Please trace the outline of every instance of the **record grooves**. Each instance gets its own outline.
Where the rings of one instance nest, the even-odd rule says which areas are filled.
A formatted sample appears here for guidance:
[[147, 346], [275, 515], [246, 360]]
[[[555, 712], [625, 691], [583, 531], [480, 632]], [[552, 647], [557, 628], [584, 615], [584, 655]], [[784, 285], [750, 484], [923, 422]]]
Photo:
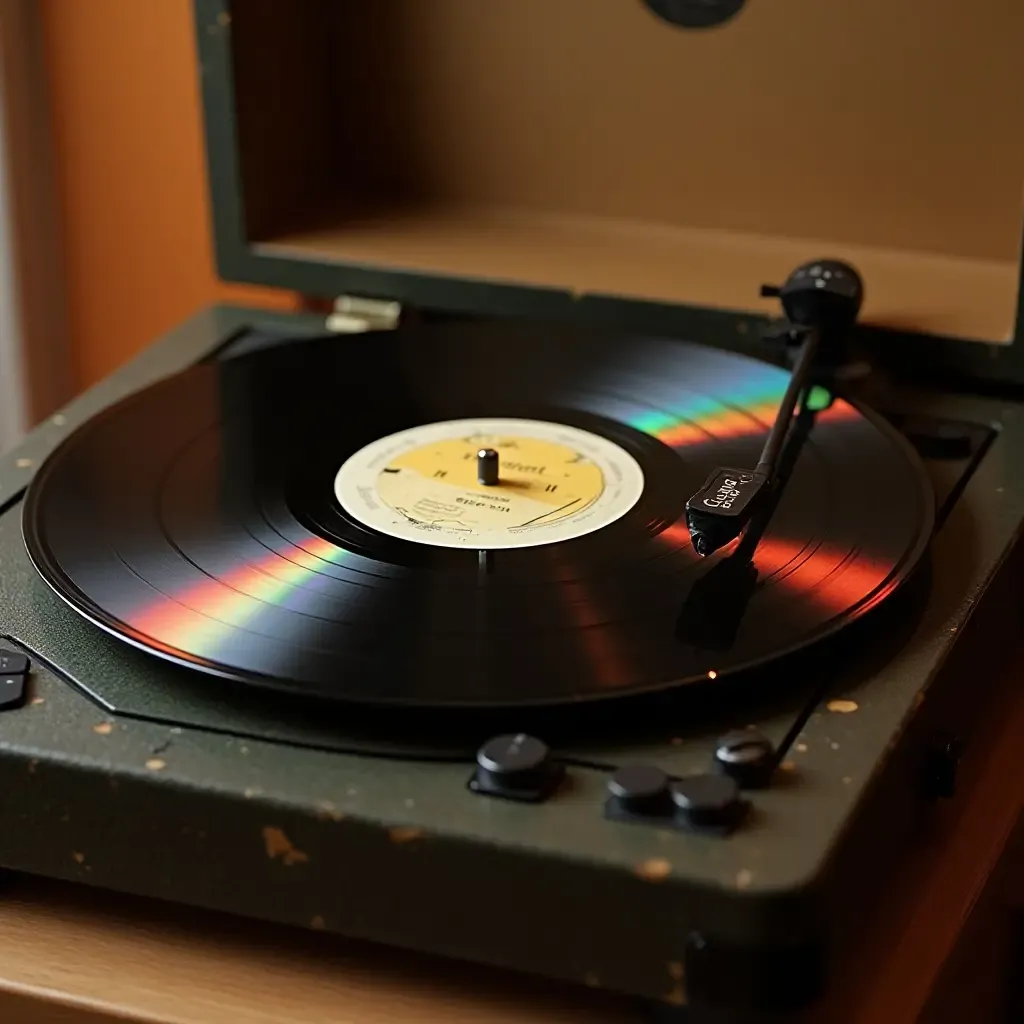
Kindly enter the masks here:
[[[75, 609], [105, 629], [161, 657], [220, 676], [314, 697], [386, 705], [486, 708], [564, 703], [637, 694], [730, 675], [808, 646], [863, 615], [898, 587], [918, 563], [932, 533], [933, 499], [922, 467], [896, 431], [839, 398], [810, 417], [775, 506], [748, 553], [735, 544], [704, 561], [691, 549], [684, 504], [715, 466], [753, 464], [787, 384], [787, 373], [757, 361], [676, 341], [469, 325], [297, 342], [186, 370], [109, 409], [72, 435], [45, 463], [29, 490], [22, 524], [30, 556], [45, 579]], [[493, 489], [470, 480], [471, 454], [486, 440], [500, 448], [504, 476]]]

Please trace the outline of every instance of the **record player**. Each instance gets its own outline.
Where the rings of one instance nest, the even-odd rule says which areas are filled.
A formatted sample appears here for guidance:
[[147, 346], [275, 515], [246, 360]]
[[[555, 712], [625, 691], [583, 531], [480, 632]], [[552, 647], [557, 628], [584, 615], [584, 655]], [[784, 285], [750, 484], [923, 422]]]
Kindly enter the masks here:
[[327, 301], [325, 311], [289, 315], [223, 306], [201, 312], [35, 430], [0, 465], [2, 866], [495, 965], [637, 996], [672, 1020], [776, 1019], [814, 1003], [854, 939], [863, 904], [940, 800], [951, 798], [988, 686], [979, 659], [1021, 626], [1014, 570], [1024, 497], [1016, 462], [1024, 441], [1024, 327], [1019, 317], [1023, 145], [1013, 130], [1024, 87], [1015, 47], [1023, 15], [1007, 0], [976, 10], [880, 0], [851, 5], [549, 0], [344, 3], [196, 0], [217, 259], [224, 279], [286, 288]]

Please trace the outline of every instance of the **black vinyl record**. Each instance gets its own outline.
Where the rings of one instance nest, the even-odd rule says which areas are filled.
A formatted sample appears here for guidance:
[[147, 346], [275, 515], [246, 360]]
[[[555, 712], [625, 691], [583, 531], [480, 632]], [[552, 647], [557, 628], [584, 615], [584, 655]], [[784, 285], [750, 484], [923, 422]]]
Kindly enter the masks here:
[[[503, 707], [623, 696], [721, 677], [771, 661], [823, 638], [878, 604], [907, 577], [925, 550], [932, 530], [933, 500], [921, 463], [893, 429], [841, 399], [818, 394], [771, 512], [747, 540], [703, 560], [694, 553], [685, 524], [684, 504], [717, 466], [754, 466], [789, 378], [768, 364], [686, 343], [561, 330], [462, 325], [296, 342], [189, 369], [115, 405], [76, 431], [44, 464], [29, 490], [23, 520], [27, 550], [42, 576], [78, 613], [140, 648], [211, 674], [336, 700], [416, 706]], [[499, 450], [503, 477], [490, 489], [472, 479], [475, 449], [488, 444]]]

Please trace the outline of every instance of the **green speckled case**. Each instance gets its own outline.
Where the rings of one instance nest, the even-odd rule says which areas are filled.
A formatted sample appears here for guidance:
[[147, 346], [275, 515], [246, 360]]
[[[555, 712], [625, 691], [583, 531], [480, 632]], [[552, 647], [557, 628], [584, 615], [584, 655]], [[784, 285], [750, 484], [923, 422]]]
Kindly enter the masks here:
[[[36, 466], [71, 429], [120, 396], [206, 356], [252, 330], [295, 336], [319, 328], [318, 320], [219, 307], [187, 323], [42, 425], [0, 463], [0, 633], [33, 657], [27, 706], [0, 716], [0, 863], [8, 867], [510, 967], [678, 1004], [708, 963], [693, 951], [693, 935], [722, 963], [741, 973], [759, 956], [813, 989], [816, 963], [853, 939], [858, 903], [928, 812], [920, 784], [933, 737], [945, 729], [966, 736], [985, 687], [963, 667], [1000, 629], [1017, 628], [1019, 602], [1005, 600], [1015, 576], [1004, 567], [1024, 515], [1024, 490], [1012, 462], [1024, 443], [1024, 409], [1012, 403], [971, 397], [901, 394], [899, 408], [998, 425], [999, 430], [935, 540], [927, 586], [863, 653], [817, 676], [789, 681], [783, 694], [675, 722], [667, 717], [645, 732], [602, 742], [585, 736], [557, 751], [568, 762], [569, 784], [540, 806], [480, 798], [467, 789], [472, 759], [414, 760], [353, 753], [343, 726], [322, 720], [315, 725], [130, 648], [79, 618], [35, 575], [20, 535], [21, 496]], [[785, 750], [779, 783], [753, 795], [750, 822], [728, 840], [610, 821], [601, 815], [608, 772], [618, 764], [646, 760], [679, 774], [709, 768], [715, 738], [725, 727], [755, 723]], [[958, 474], [948, 466], [933, 467], [940, 495]]]

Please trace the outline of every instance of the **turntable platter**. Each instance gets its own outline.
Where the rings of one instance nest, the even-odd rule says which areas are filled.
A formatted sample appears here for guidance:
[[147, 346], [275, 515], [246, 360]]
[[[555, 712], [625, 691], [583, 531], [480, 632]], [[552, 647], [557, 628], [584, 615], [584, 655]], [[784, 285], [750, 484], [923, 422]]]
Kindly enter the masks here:
[[[690, 344], [569, 331], [462, 325], [297, 342], [186, 370], [114, 406], [75, 432], [40, 469], [26, 499], [23, 526], [28, 551], [41, 575], [78, 612], [131, 644], [206, 673], [322, 698], [410, 706], [500, 707], [617, 697], [728, 676], [814, 643], [863, 615], [903, 583], [928, 547], [934, 504], [922, 466], [896, 432], [874, 415], [837, 398], [812, 416], [776, 503], [750, 552], [733, 545], [704, 560], [694, 553], [685, 523], [685, 503], [717, 466], [754, 465], [789, 377], [768, 364]], [[496, 460], [496, 482], [480, 483], [479, 452]]]

